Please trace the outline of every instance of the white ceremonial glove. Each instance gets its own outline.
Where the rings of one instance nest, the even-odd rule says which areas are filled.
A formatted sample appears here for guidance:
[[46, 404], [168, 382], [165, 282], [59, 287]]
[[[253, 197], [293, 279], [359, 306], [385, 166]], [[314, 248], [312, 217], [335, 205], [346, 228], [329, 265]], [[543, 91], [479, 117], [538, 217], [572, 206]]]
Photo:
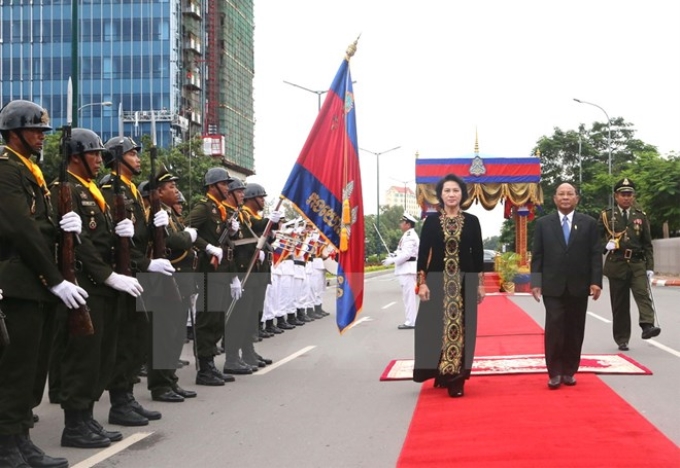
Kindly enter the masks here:
[[238, 232], [240, 228], [240, 224], [237, 220], [233, 219], [235, 220], [231, 220], [229, 228], [230, 231], [236, 233], [234, 232]]
[[0, 289], [0, 300], [4, 299], [3, 298], [2, 292], [3, 293], [2, 289]]
[[185, 232], [189, 233], [191, 240], [192, 244], [193, 243], [196, 241], [197, 237], [197, 230], [194, 228], [189, 227], [185, 227], [184, 232]]
[[240, 279], [238, 277], [234, 277], [231, 283], [231, 296], [233, 300], [237, 300], [241, 298], [243, 291], [241, 285]]
[[268, 217], [271, 222], [274, 223], [278, 223], [281, 218], [282, 218], [284, 214], [283, 212], [278, 210], [275, 210], [270, 213]]
[[124, 275], [118, 274], [114, 272], [103, 283], [112, 288], [126, 293], [134, 297], [139, 297], [144, 290], [136, 278]]
[[265, 255], [264, 251], [260, 250], [258, 253], [258, 258], [261, 264], [262, 263], [263, 263], [265, 259]]
[[120, 237], [124, 237], [131, 238], [134, 236], [134, 225], [130, 219], [124, 219], [116, 225], [114, 230], [116, 235]]
[[148, 267], [147, 271], [150, 272], [159, 273], [167, 276], [171, 276], [176, 271], [168, 259], [152, 259]]
[[71, 211], [63, 215], [59, 223], [61, 229], [66, 232], [74, 233], [77, 235], [81, 233], [82, 227], [82, 221], [81, 216], [74, 212], [75, 211]]
[[223, 251], [221, 248], [208, 244], [205, 249], [206, 252], [211, 255], [217, 258], [218, 262], [218, 263], [222, 263]]
[[383, 266], [387, 266], [391, 265], [395, 263], [395, 258], [393, 257], [388, 257], [382, 261]]
[[169, 222], [169, 216], [167, 212], [162, 209], [157, 212], [154, 215], [153, 221], [153, 225], [156, 227], [163, 227], [168, 226]]
[[614, 242], [613, 241], [609, 241], [605, 246], [606, 250], [610, 251], [615, 249], [616, 247]]
[[654, 271], [652, 270], [647, 270], [646, 273], [648, 280], [650, 280], [652, 279], [654, 275]]
[[88, 294], [83, 288], [65, 280], [60, 283], [50, 288], [51, 292], [62, 300], [67, 307], [73, 309], [86, 304], [86, 299]]

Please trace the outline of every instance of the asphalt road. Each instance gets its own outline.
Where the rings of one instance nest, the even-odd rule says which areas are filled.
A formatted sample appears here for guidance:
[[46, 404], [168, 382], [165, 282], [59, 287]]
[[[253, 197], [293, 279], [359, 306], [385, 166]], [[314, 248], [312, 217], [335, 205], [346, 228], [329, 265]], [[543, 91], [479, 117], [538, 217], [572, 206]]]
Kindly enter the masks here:
[[[399, 286], [393, 275], [389, 272], [367, 277], [364, 308], [360, 322], [341, 336], [335, 327], [333, 315], [256, 344], [259, 354], [274, 359], [275, 364], [251, 376], [238, 377], [236, 382], [217, 388], [195, 386], [193, 365], [179, 370], [180, 385], [199, 392], [199, 397], [177, 404], [153, 402], [143, 380], [135, 389], [138, 400], [146, 407], [162, 411], [163, 418], [143, 428], [123, 428], [106, 424], [109, 404], [107, 394], [95, 408], [95, 416], [107, 427], [123, 431], [125, 439], [102, 451], [61, 448], [59, 442], [64, 420], [60, 408], [45, 401], [36, 411], [42, 418], [32, 433], [33, 439], [49, 454], [68, 457], [72, 466], [83, 468], [91, 466], [137, 468], [170, 467], [296, 467], [392, 467], [396, 465], [421, 385], [410, 382], [380, 382], [378, 377], [391, 359], [412, 357], [412, 332], [396, 330], [403, 318]], [[654, 295], [663, 332], [654, 340], [642, 341], [637, 334], [631, 341], [629, 355], [655, 372], [653, 376], [601, 376], [603, 380], [676, 443], [680, 446], [680, 400], [676, 397], [680, 383], [680, 288], [654, 287]], [[600, 301], [590, 303], [584, 353], [618, 353], [611, 337], [610, 311], [606, 287]], [[512, 299], [542, 325], [543, 305], [526, 296]], [[324, 298], [324, 308], [333, 311], [334, 289], [328, 288]], [[183, 357], [193, 362], [190, 346], [186, 344]], [[218, 367], [224, 362], [222, 357], [217, 360]]]

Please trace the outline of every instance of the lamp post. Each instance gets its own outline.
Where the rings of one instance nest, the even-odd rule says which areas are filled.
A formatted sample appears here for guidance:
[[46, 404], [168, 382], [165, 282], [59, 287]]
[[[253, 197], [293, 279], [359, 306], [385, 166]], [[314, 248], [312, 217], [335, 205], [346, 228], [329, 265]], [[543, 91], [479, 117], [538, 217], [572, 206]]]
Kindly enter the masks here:
[[398, 146], [384, 151], [378, 152], [371, 151], [363, 148], [359, 148], [359, 149], [372, 154], [376, 156], [376, 185], [377, 197], [376, 204], [377, 202], [376, 223], [376, 227], [378, 231], [380, 227], [379, 220], [379, 213], [380, 209], [379, 200], [380, 196], [379, 181], [379, 159], [380, 155], [396, 150], [400, 148], [400, 146]]
[[573, 100], [579, 103], [590, 105], [599, 109], [604, 113], [607, 119], [608, 129], [608, 174], [612, 185], [611, 187], [609, 199], [613, 209], [613, 181], [611, 181], [612, 169], [612, 162], [611, 129], [611, 121], [607, 112], [600, 106], [596, 104], [578, 99], [573, 97]]
[[313, 90], [294, 83], [283, 80], [283, 82], [290, 85], [304, 90], [313, 93], [317, 95], [318, 103], [318, 109], [320, 112], [321, 106], [321, 96], [329, 91], [327, 90]]
[[92, 103], [86, 104], [78, 108], [77, 111], [78, 115], [80, 115], [80, 112], [84, 109], [88, 107], [95, 106], [109, 107], [113, 105], [114, 104], [110, 101], [102, 101], [104, 102]]

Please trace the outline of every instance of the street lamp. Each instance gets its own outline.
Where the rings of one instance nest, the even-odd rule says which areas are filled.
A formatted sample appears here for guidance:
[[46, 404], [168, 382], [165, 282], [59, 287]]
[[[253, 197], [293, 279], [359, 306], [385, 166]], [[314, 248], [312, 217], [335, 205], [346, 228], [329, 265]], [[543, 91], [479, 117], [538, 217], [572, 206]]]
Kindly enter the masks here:
[[104, 101], [102, 102], [85, 104], [77, 109], [77, 113], [80, 114], [80, 112], [84, 109], [88, 107], [95, 106], [109, 107], [113, 105], [114, 104], [110, 101]]
[[327, 90], [313, 90], [294, 83], [283, 80], [283, 82], [290, 85], [304, 90], [313, 93], [317, 95], [318, 101], [318, 109], [320, 112], [321, 106], [321, 96], [329, 91]]
[[612, 162], [611, 129], [611, 121], [607, 112], [600, 106], [596, 104], [578, 99], [577, 98], [573, 98], [575, 102], [593, 106], [601, 110], [605, 115], [607, 119], [608, 129], [608, 174], [612, 185], [610, 192], [610, 203], [613, 208], [613, 181], [611, 180], [612, 170]]
[[359, 148], [359, 149], [372, 154], [376, 156], [376, 162], [377, 184], [376, 182], [377, 197], [376, 204], [377, 202], [376, 223], [376, 227], [378, 231], [380, 227], [379, 220], [379, 213], [380, 209], [379, 200], [380, 196], [379, 181], [379, 156], [386, 153], [396, 150], [400, 148], [400, 146], [398, 146], [384, 151], [378, 152], [374, 152], [363, 148]]

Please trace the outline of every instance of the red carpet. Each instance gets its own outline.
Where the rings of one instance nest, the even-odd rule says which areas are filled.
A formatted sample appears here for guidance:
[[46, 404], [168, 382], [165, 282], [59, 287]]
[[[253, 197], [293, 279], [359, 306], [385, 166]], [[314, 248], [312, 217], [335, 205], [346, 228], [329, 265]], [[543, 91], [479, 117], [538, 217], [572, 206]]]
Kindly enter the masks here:
[[[474, 377], [466, 384], [464, 399], [449, 399], [445, 389], [432, 389], [432, 381], [424, 383], [398, 463], [400, 468], [421, 467], [549, 467], [680, 467], [680, 449], [593, 374], [577, 374], [578, 384], [574, 387], [563, 387], [553, 392], [546, 387], [547, 375], [535, 374]], [[518, 307], [504, 296], [487, 297], [480, 310], [477, 355], [525, 354], [542, 352], [542, 330]]]

